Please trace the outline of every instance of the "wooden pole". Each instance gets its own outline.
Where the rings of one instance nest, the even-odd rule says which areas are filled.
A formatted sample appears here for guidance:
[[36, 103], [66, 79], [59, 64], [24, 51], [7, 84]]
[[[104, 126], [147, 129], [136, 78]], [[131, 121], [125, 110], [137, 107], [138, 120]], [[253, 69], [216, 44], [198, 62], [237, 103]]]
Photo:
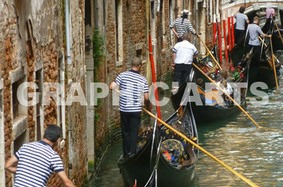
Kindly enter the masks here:
[[228, 17], [228, 39], [229, 47], [229, 51], [231, 51], [232, 47], [232, 40], [231, 37], [232, 39], [231, 30], [231, 19], [232, 18]]
[[222, 34], [221, 29], [222, 31], [221, 26], [221, 21], [220, 19], [218, 23], [217, 21], [218, 35], [218, 45], [219, 53], [218, 51], [219, 55], [219, 61], [221, 65], [222, 62]]
[[283, 39], [281, 34], [280, 29], [279, 29], [277, 24], [276, 21], [274, 21], [276, 28], [279, 34], [280, 39], [283, 46]]
[[273, 53], [272, 38], [270, 38], [270, 43], [271, 51], [272, 57], [271, 55], [272, 60], [274, 75], [274, 77], [276, 85], [276, 90], [278, 91], [279, 88], [278, 83], [276, 70], [276, 66]]
[[152, 44], [151, 35], [149, 32], [149, 41], [148, 39], [149, 45], [149, 53], [151, 66], [152, 76], [152, 81], [154, 89], [154, 92], [156, 108], [158, 117], [161, 118], [161, 111], [159, 103], [159, 99], [158, 90], [156, 84], [156, 80], [155, 65], [153, 55]]
[[234, 31], [234, 19], [235, 18], [231, 17], [231, 31], [232, 35], [231, 36], [232, 44], [231, 49], [233, 49], [235, 44], [235, 40]]
[[223, 30], [224, 44], [225, 57], [226, 63], [229, 63], [228, 53], [227, 44], [226, 27], [226, 20], [223, 20]]
[[217, 65], [219, 68], [220, 69], [222, 70], [222, 68], [213, 55], [210, 50], [206, 45], [201, 39], [199, 35], [197, 35], [197, 36], [201, 42], [205, 47], [207, 51], [213, 60]]

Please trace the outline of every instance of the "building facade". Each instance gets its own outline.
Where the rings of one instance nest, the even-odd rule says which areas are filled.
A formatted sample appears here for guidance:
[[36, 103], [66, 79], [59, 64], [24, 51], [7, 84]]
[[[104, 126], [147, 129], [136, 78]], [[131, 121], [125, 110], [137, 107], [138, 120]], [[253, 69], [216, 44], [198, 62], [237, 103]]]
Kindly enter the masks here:
[[[86, 107], [84, 102], [79, 100], [77, 94], [85, 92], [85, 60], [84, 49], [85, 45], [84, 8], [84, 1], [80, 0], [65, 1], [57, 0], [43, 1], [45, 0], [1, 0], [0, 10], [1, 14], [0, 23], [1, 27], [0, 64], [0, 186], [4, 186], [9, 187], [13, 185], [13, 176], [4, 171], [5, 161], [11, 157], [19, 148], [23, 143], [40, 140], [42, 138], [45, 127], [50, 123], [60, 125], [63, 130], [63, 137], [66, 143], [57, 149], [64, 162], [66, 170], [70, 178], [80, 187], [87, 174], [87, 160], [86, 133]], [[57, 177], [53, 177], [49, 182], [49, 186], [60, 186], [60, 181]]]

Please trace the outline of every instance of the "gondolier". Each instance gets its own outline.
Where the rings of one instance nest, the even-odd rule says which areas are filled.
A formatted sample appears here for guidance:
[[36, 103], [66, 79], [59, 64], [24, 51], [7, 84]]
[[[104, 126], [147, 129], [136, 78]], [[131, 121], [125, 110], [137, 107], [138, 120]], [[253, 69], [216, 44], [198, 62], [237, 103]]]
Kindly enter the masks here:
[[131, 70], [125, 71], [118, 75], [114, 82], [110, 83], [110, 89], [116, 89], [120, 86], [120, 97], [119, 106], [121, 122], [121, 126], [123, 149], [123, 154], [124, 158], [128, 158], [136, 153], [137, 144], [138, 132], [140, 125], [141, 120], [142, 100], [142, 96], [147, 101], [149, 100], [148, 89], [148, 84], [146, 78], [139, 73], [142, 65], [141, 59], [135, 57], [132, 61], [132, 66]]
[[186, 33], [190, 32], [195, 35], [196, 35], [196, 32], [188, 18], [189, 11], [185, 9], [180, 13], [182, 14], [180, 18], [179, 16], [175, 21], [170, 24], [170, 28], [176, 36], [177, 38], [177, 42], [179, 42], [183, 40], [183, 36], [185, 32]]
[[[264, 53], [260, 54], [261, 46], [260, 39], [259, 41], [259, 36], [266, 37], [271, 37], [271, 35], [268, 35], [264, 33], [261, 29], [258, 24], [259, 24], [259, 17], [257, 16], [256, 15], [253, 19], [253, 23], [248, 26], [249, 39], [248, 44], [248, 53], [253, 47], [253, 61], [259, 63], [260, 59], [262, 58], [265, 60], [266, 57], [265, 57]], [[264, 56], [261, 56], [262, 55]]]
[[188, 33], [185, 33], [183, 36], [183, 40], [182, 42], [178, 42], [174, 47], [172, 51], [173, 51], [173, 57], [174, 63], [172, 64], [174, 71], [174, 82], [177, 82], [179, 85], [177, 87], [186, 82], [188, 76], [189, 76], [194, 58], [196, 58], [198, 53], [198, 51], [195, 46], [191, 43], [189, 41], [189, 37]]

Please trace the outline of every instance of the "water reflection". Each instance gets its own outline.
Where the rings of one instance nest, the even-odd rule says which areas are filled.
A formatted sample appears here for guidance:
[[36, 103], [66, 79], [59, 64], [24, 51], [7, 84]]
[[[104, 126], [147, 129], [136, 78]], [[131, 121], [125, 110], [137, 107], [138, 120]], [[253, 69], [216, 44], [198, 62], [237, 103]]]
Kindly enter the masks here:
[[[283, 120], [282, 111], [283, 107], [281, 103], [283, 96], [283, 90], [281, 87], [278, 94], [270, 93], [269, 102], [266, 104], [258, 106], [248, 103], [247, 111], [250, 115], [262, 128], [257, 128], [249, 118], [244, 113], [237, 116], [218, 123], [212, 123], [198, 126], [200, 145], [219, 159], [250, 180], [259, 186], [264, 187], [268, 187], [272, 186], [276, 187], [283, 186], [283, 169], [282, 165], [283, 153], [283, 132], [282, 128]], [[247, 184], [205, 154], [201, 153], [196, 168], [196, 176], [192, 187], [228, 187], [248, 186]], [[122, 187], [123, 185], [119, 169], [117, 165], [117, 161], [122, 151], [120, 144], [116, 144], [111, 148], [111, 152], [108, 156], [103, 164], [100, 172], [90, 186], [103, 187], [107, 187], [111, 186], [118, 187]]]

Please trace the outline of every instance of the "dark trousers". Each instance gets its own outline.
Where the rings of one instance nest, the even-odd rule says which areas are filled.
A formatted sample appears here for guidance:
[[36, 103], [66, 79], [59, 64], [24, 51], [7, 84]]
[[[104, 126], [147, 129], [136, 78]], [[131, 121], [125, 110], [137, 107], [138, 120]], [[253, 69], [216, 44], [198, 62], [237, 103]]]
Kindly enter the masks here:
[[120, 111], [121, 123], [122, 140], [123, 148], [123, 156], [126, 157], [130, 154], [134, 154], [136, 153], [138, 137], [138, 131], [140, 126], [141, 118], [141, 112], [124, 112]]
[[236, 45], [238, 42], [239, 44], [241, 40], [242, 41], [245, 36], [246, 32], [245, 30], [239, 30], [235, 29], [235, 41]]
[[186, 83], [188, 78], [189, 77], [192, 65], [190, 64], [186, 65], [188, 64], [175, 64], [174, 71], [174, 82], [178, 82], [180, 87], [182, 85], [180, 84]]

